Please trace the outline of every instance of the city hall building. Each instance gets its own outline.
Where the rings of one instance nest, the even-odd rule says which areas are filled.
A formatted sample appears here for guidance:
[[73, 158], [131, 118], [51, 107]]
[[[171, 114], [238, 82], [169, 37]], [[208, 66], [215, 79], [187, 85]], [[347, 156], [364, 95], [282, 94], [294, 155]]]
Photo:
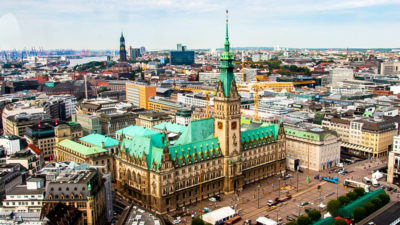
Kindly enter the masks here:
[[221, 56], [220, 74], [217, 91], [214, 101], [214, 118], [192, 121], [177, 140], [169, 141], [167, 133], [159, 132], [148, 135], [138, 135], [132, 138], [125, 138], [123, 133], [120, 137], [121, 143], [115, 157], [117, 191], [131, 198], [136, 203], [152, 211], [163, 214], [212, 196], [221, 193], [227, 194], [242, 190], [247, 185], [285, 171], [286, 148], [285, 143], [285, 133], [282, 124], [264, 124], [260, 127], [244, 129], [241, 124], [240, 98], [234, 77], [233, 55], [230, 51], [230, 45], [228, 35], [228, 22], [226, 28], [226, 37], [224, 51]]

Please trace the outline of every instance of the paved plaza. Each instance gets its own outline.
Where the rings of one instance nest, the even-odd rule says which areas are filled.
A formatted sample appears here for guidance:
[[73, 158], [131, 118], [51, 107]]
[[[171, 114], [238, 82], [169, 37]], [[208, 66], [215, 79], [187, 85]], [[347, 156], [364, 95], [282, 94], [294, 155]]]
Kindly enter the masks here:
[[[283, 222], [287, 222], [287, 215], [295, 219], [295, 214], [301, 213], [305, 215], [305, 208], [317, 208], [320, 203], [326, 205], [328, 201], [346, 193], [348, 191], [343, 185], [343, 179], [352, 179], [360, 182], [364, 176], [371, 176], [373, 168], [386, 163], [380, 160], [376, 161], [364, 160], [351, 165], [345, 165], [345, 169], [349, 172], [347, 175], [340, 175], [337, 173], [331, 173], [327, 170], [322, 172], [309, 171], [310, 182], [306, 182], [307, 171], [298, 174], [291, 172], [292, 177], [285, 180], [276, 176], [265, 179], [260, 182], [245, 186], [244, 190], [236, 194], [226, 195], [222, 195], [222, 201], [212, 202], [209, 200], [202, 201], [202, 208], [206, 207], [212, 210], [226, 206], [234, 206], [242, 217], [242, 221], [249, 219], [254, 222], [260, 216], [264, 216], [276, 220], [280, 217]], [[272, 208], [267, 205], [268, 200], [273, 200], [277, 197], [284, 197], [288, 194], [292, 194], [292, 199], [287, 201]], [[331, 183], [314, 179], [317, 174], [321, 176], [336, 176], [340, 179], [338, 184]], [[197, 203], [195, 206], [189, 206], [184, 209], [198, 217], [200, 211], [200, 207]], [[180, 224], [190, 224], [191, 218], [186, 216]], [[390, 192], [392, 199], [398, 200], [398, 194]], [[310, 202], [302, 208], [298, 206], [303, 202]], [[279, 183], [284, 190], [279, 193], [278, 189]], [[297, 174], [298, 176], [298, 183], [299, 191], [296, 190], [297, 182]], [[381, 184], [388, 185], [384, 182], [380, 181]], [[371, 191], [376, 188], [371, 187]], [[317, 189], [320, 185], [320, 190]], [[322, 212], [324, 215], [326, 212]]]

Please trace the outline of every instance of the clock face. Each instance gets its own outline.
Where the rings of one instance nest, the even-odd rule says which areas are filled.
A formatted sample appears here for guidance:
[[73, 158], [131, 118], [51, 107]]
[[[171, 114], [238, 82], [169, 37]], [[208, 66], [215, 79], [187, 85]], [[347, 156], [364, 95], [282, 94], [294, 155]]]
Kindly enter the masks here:
[[124, 49], [123, 45], [121, 48], [122, 52]]
[[218, 123], [217, 125], [220, 130], [221, 128], [222, 130], [223, 126], [222, 122], [218, 122]]

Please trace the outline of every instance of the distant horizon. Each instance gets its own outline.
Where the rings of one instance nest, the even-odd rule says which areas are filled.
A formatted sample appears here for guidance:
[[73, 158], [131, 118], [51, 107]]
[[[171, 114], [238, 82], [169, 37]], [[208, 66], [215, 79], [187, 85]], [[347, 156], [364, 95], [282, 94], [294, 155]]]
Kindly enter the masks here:
[[[303, 48], [291, 47], [279, 46], [282, 52], [282, 49], [295, 50], [347, 50], [351, 51], [360, 50], [383, 50], [400, 51], [400, 47], [396, 47], [392, 48], [390, 47], [382, 48], [376, 47], [378, 48], [346, 48], [340, 47], [332, 48], [328, 47], [316, 48]], [[24, 51], [28, 51], [33, 49], [47, 51], [103, 51], [118, 51], [118, 48], [112, 49], [83, 49], [61, 48], [43, 49], [35, 48], [28, 48], [24, 49], [0, 49], [0, 51], [10, 52], [15, 51], [19, 52]], [[268, 50], [266, 49], [274, 50], [274, 46], [239, 46], [237, 47], [231, 47], [231, 50]], [[188, 48], [187, 51], [195, 51], [210, 50], [214, 49], [219, 50], [223, 50], [223, 46], [218, 48], [198, 48], [194, 49]], [[147, 49], [146, 46], [141, 46], [139, 47], [133, 47], [136, 48], [145, 47], [147, 51], [176, 51], [176, 49]], [[128, 51], [130, 46], [127, 46]]]
[[225, 34], [225, 10], [229, 9], [229, 33], [231, 46], [295, 46], [300, 49], [307, 48], [344, 48], [348, 47], [369, 49], [374, 48], [388, 48], [399, 45], [400, 25], [400, 0], [305, 0], [301, 1], [295, 0], [278, 1], [270, 0], [223, 0], [219, 1], [205, 0], [190, 1], [184, 0], [71, 0], [67, 2], [59, 0], [39, 0], [2, 1], [0, 12], [0, 50], [24, 49], [29, 46], [36, 46], [47, 49], [118, 49], [120, 33], [124, 33], [127, 46], [145, 46], [149, 49], [175, 49], [176, 43], [181, 43], [191, 49], [219, 48], [223, 46]]

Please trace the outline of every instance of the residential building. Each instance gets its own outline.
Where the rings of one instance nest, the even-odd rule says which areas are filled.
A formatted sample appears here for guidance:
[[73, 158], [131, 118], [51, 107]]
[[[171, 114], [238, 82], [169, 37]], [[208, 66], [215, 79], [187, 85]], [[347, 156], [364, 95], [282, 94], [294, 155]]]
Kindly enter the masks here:
[[391, 150], [393, 141], [393, 136], [397, 135], [397, 130], [394, 122], [390, 120], [359, 118], [339, 118], [333, 117], [322, 120], [322, 126], [330, 130], [336, 131], [341, 139], [341, 147], [344, 152], [348, 154], [366, 158], [387, 156], [389, 150]]
[[156, 96], [156, 87], [153, 85], [149, 85], [145, 83], [139, 82], [126, 82], [126, 99], [128, 103], [132, 103], [134, 106], [142, 108], [148, 109], [148, 101], [150, 97]]
[[329, 84], [333, 84], [334, 85], [340, 82], [347, 80], [352, 80], [353, 78], [353, 74], [354, 74], [352, 69], [344, 68], [335, 68], [331, 70], [330, 69], [328, 80]]
[[299, 166], [304, 169], [308, 168], [314, 171], [321, 171], [332, 167], [336, 167], [339, 162], [340, 164], [340, 140], [338, 136], [335, 132], [317, 128], [285, 127], [286, 141], [286, 148], [287, 156], [295, 159], [299, 159]]
[[6, 193], [6, 197], [2, 203], [1, 211], [10, 213], [15, 212], [19, 213], [28, 212], [36, 212], [40, 213], [42, 208], [42, 204], [44, 197], [45, 185], [45, 180], [42, 178], [31, 178], [27, 180], [26, 185], [19, 185], [14, 188]]
[[44, 158], [46, 161], [49, 160], [54, 159], [54, 155], [53, 148], [55, 144], [55, 138], [54, 129], [58, 124], [57, 120], [53, 123], [45, 123], [35, 124], [31, 126], [26, 128], [25, 138], [29, 144], [31, 144], [39, 148], [43, 153]]
[[83, 213], [84, 224], [91, 225], [101, 225], [107, 223], [106, 211], [107, 213], [107, 207], [105, 190], [104, 181], [101, 174], [97, 170], [91, 169], [85, 170], [75, 170], [65, 173], [60, 173], [54, 181], [48, 181], [46, 187], [44, 204], [51, 204], [55, 205], [58, 203], [62, 203], [76, 208]]
[[117, 192], [132, 200], [137, 204], [156, 212], [162, 214], [193, 204], [201, 199], [205, 199], [220, 193], [232, 194], [236, 191], [241, 191], [246, 185], [257, 182], [265, 178], [284, 172], [286, 155], [285, 144], [285, 136], [283, 124], [266, 124], [265, 126], [251, 129], [241, 130], [241, 103], [233, 73], [233, 55], [230, 51], [228, 34], [225, 39], [225, 47], [220, 60], [221, 73], [214, 101], [214, 117], [190, 122], [187, 128], [173, 144], [169, 143], [168, 136], [162, 133], [146, 136], [138, 136], [132, 139], [122, 138], [120, 147], [115, 157], [116, 167]]

